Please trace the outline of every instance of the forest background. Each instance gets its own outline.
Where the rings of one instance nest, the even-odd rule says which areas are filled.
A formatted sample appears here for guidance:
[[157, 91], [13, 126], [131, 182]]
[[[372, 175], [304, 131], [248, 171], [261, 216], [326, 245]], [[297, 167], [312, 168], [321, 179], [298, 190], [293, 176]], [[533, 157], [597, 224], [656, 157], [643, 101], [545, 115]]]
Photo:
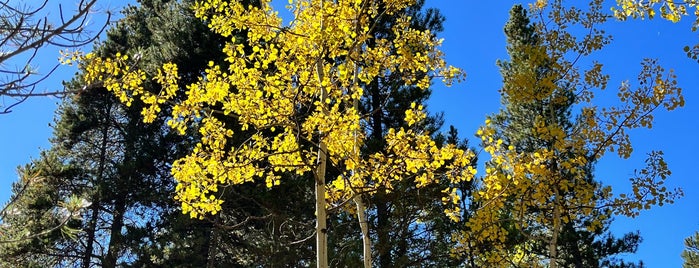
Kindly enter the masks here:
[[[648, 21], [610, 21], [601, 27], [614, 37], [614, 41], [603, 50], [596, 53], [580, 64], [588, 64], [594, 59], [602, 61], [606, 72], [612, 75], [609, 92], [613, 92], [622, 80], [635, 79], [641, 58], [658, 58], [664, 67], [674, 69], [678, 77], [679, 86], [685, 89], [686, 106], [670, 113], [659, 112], [652, 130], [639, 129], [631, 132], [635, 152], [630, 159], [622, 160], [613, 155], [606, 156], [596, 167], [596, 177], [620, 191], [628, 190], [628, 178], [643, 161], [646, 153], [652, 150], [662, 150], [673, 173], [667, 183], [669, 188], [681, 187], [686, 195], [673, 204], [654, 208], [633, 219], [617, 216], [611, 227], [613, 233], [620, 234], [639, 229], [644, 240], [635, 254], [625, 258], [629, 260], [640, 259], [649, 267], [679, 267], [681, 263], [680, 253], [684, 247], [682, 241], [699, 228], [699, 214], [696, 209], [699, 202], [699, 186], [693, 168], [697, 159], [693, 153], [699, 150], [699, 141], [695, 138], [699, 130], [699, 112], [695, 104], [699, 99], [695, 90], [699, 85], [699, 63], [686, 57], [682, 47], [697, 43], [697, 34], [690, 32], [692, 17], [673, 23], [659, 19]], [[459, 129], [462, 138], [474, 139], [473, 135], [488, 115], [497, 112], [500, 106], [498, 89], [503, 85], [495, 60], [508, 58], [505, 48], [505, 36], [501, 30], [508, 18], [508, 12], [515, 2], [505, 1], [486, 2], [482, 1], [433, 1], [426, 1], [426, 6], [438, 8], [446, 18], [443, 31], [439, 36], [445, 39], [442, 47], [449, 63], [465, 70], [468, 76], [465, 82], [446, 88], [439, 82], [435, 83], [427, 107], [430, 112], [444, 112], [445, 126], [452, 125]], [[52, 132], [50, 126], [58, 100], [50, 98], [33, 98], [13, 109], [12, 113], [0, 115], [0, 146], [5, 152], [0, 157], [0, 200], [8, 200], [10, 185], [16, 178], [15, 168], [38, 156], [40, 149], [49, 147], [48, 140]], [[62, 80], [69, 80], [75, 70], [64, 67], [40, 85], [46, 88], [59, 88]], [[58, 51], [45, 50], [37, 66], [53, 66], [58, 59]], [[104, 9], [119, 10], [113, 3], [102, 3]], [[607, 10], [614, 5], [614, 1], [606, 1]], [[480, 163], [479, 173], [484, 167]]]

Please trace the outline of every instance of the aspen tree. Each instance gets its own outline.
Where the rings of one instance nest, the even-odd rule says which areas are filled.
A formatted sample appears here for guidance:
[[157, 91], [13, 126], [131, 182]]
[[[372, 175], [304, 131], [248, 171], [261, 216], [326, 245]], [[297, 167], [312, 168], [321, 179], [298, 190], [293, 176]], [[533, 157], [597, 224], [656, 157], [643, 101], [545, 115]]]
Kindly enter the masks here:
[[[117, 54], [114, 58], [99, 58], [90, 53], [81, 58], [85, 83], [101, 83], [128, 105], [138, 99], [146, 104], [143, 114], [145, 122], [153, 120], [164, 102], [174, 103], [169, 126], [183, 134], [189, 128], [197, 129], [202, 138], [189, 155], [172, 163], [172, 173], [178, 182], [175, 198], [182, 203], [182, 212], [196, 218], [220, 212], [222, 201], [218, 197], [220, 187], [263, 179], [269, 188], [279, 184], [283, 174], [312, 174], [317, 182], [317, 267], [327, 267], [324, 219], [328, 204], [342, 204], [358, 193], [370, 194], [378, 190], [391, 191], [393, 182], [408, 179], [414, 181], [419, 188], [436, 182], [437, 178], [457, 182], [469, 180], [476, 174], [471, 164], [472, 154], [453, 145], [437, 146], [429, 134], [411, 128], [426, 117], [422, 105], [414, 105], [404, 113], [408, 128], [390, 129], [386, 132], [386, 149], [361, 159], [358, 151], [366, 135], [363, 123], [368, 115], [359, 113], [353, 103], [362, 98], [364, 91], [357, 81], [365, 84], [388, 73], [400, 73], [402, 82], [425, 89], [429, 87], [431, 78], [440, 77], [448, 84], [463, 76], [460, 70], [446, 65], [443, 54], [438, 48], [442, 41], [426, 30], [422, 31], [411, 27], [411, 17], [400, 15], [392, 29], [395, 38], [389, 39], [370, 35], [373, 22], [382, 16], [394, 14], [412, 5], [415, 1], [403, 0], [291, 1], [288, 7], [294, 17], [286, 27], [268, 1], [261, 1], [259, 6], [244, 6], [238, 2], [209, 0], [198, 2], [194, 7], [197, 16], [207, 22], [213, 31], [225, 37], [234, 37], [224, 47], [227, 65], [211, 64], [199, 82], [189, 85], [185, 94], [178, 92], [177, 83], [179, 79], [176, 64], [166, 64], [155, 75], [131, 67], [128, 55]], [[445, 188], [443, 202], [451, 205], [444, 211], [454, 219], [458, 219], [459, 212], [457, 204], [460, 198], [455, 189]], [[148, 78], [162, 84], [163, 91], [156, 95], [143, 90], [142, 85]], [[234, 147], [226, 142], [234, 135], [247, 135], [247, 142]], [[234, 117], [240, 125], [231, 127], [214, 115]], [[326, 173], [330, 167], [341, 175], [329, 179]], [[242, 31], [248, 38], [235, 38]], [[232, 129], [243, 129], [238, 134]]]

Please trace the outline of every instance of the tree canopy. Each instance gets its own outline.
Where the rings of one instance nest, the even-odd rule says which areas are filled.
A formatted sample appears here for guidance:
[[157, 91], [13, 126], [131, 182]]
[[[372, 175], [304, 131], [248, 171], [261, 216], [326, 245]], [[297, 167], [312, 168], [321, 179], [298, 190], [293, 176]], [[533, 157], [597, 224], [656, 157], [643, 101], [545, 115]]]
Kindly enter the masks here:
[[[425, 103], [436, 81], [449, 86], [466, 78], [463, 71], [448, 64], [439, 37], [444, 18], [436, 9], [425, 9], [423, 0], [291, 0], [286, 7], [289, 18], [282, 18], [273, 1], [219, 0], [181, 1], [151, 0], [126, 8], [123, 16], [93, 52], [66, 54], [62, 63], [78, 66], [78, 75], [66, 86], [82, 91], [63, 102], [57, 116], [52, 147], [22, 170], [35, 178], [16, 183], [12, 204], [2, 209], [2, 233], [7, 237], [0, 265], [77, 266], [130, 266], [283, 267], [287, 266], [442, 267], [642, 267], [644, 263], [629, 263], [618, 255], [635, 251], [642, 238], [635, 232], [616, 237], [608, 231], [614, 216], [636, 217], [644, 210], [674, 202], [683, 192], [664, 185], [671, 173], [660, 149], [646, 153], [646, 162], [629, 177], [630, 192], [620, 192], [594, 176], [597, 163], [605, 157], [630, 158], [634, 149], [630, 136], [636, 128], [652, 129], [656, 113], [681, 108], [685, 101], [673, 70], [665, 70], [656, 59], [643, 59], [637, 80], [618, 85], [616, 102], [601, 104], [596, 97], [607, 88], [612, 75], [604, 71], [605, 61], [596, 57], [614, 39], [603, 30], [610, 18], [653, 17], [656, 7], [664, 18], [675, 22], [697, 3], [617, 1], [620, 9], [608, 11], [599, 0], [590, 0], [585, 7], [562, 0], [536, 1], [527, 6], [515, 5], [504, 28], [508, 58], [497, 61], [502, 78], [500, 111], [487, 116], [476, 134], [481, 144], [469, 144], [454, 127], [443, 133], [440, 113], [430, 113]], [[690, 239], [683, 257], [692, 259]]]

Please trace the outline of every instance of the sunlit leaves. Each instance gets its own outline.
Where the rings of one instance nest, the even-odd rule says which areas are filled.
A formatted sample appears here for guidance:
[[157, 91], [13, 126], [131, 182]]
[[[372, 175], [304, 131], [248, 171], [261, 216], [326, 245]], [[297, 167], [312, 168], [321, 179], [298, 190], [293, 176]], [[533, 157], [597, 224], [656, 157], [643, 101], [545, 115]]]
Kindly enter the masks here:
[[[393, 38], [376, 37], [371, 34], [373, 23], [382, 16], [408, 8], [414, 1], [402, 0], [290, 1], [289, 7], [294, 17], [286, 26], [268, 1], [260, 1], [259, 5], [244, 6], [238, 1], [206, 0], [194, 4], [195, 15], [204, 20], [213, 31], [231, 39], [224, 46], [226, 65], [210, 64], [199, 81], [187, 86], [184, 95], [178, 88], [177, 66], [167, 64], [152, 78], [164, 88], [159, 94], [150, 94], [139, 87], [145, 77], [142, 71], [128, 69], [127, 58], [107, 59], [85, 58], [85, 68], [92, 70], [85, 79], [88, 83], [102, 81], [127, 104], [136, 98], [145, 103], [144, 117], [147, 121], [155, 117], [164, 102], [172, 105], [172, 115], [168, 125], [183, 134], [190, 128], [197, 129], [201, 139], [191, 154], [174, 162], [172, 172], [178, 182], [176, 198], [182, 202], [183, 212], [198, 217], [219, 211], [221, 203], [216, 194], [222, 186], [261, 179], [270, 187], [276, 186], [284, 173], [304, 174], [315, 171], [319, 147], [327, 153], [329, 165], [341, 175], [329, 183], [327, 197], [333, 204], [339, 204], [358, 193], [373, 192], [380, 188], [391, 192], [393, 182], [409, 179], [420, 187], [445, 179], [454, 182], [470, 180], [476, 172], [470, 165], [473, 154], [449, 145], [438, 147], [428, 133], [410, 129], [392, 129], [388, 131], [385, 150], [368, 157], [360, 157], [359, 152], [364, 139], [366, 115], [359, 112], [354, 104], [364, 96], [364, 84], [393, 73], [408, 85], [428, 88], [432, 78], [441, 77], [448, 84], [463, 77], [460, 70], [446, 65], [443, 53], [436, 48], [443, 42], [428, 31], [411, 28], [412, 17], [400, 16], [392, 27]], [[444, 189], [444, 203], [452, 204], [446, 213], [458, 219], [457, 203], [460, 197], [454, 189]], [[413, 126], [426, 118], [421, 106], [412, 108], [405, 112], [408, 125]], [[132, 72], [138, 72], [140, 80], [122, 87]], [[240, 144], [229, 143], [233, 138], [244, 141]]]
[[[674, 22], [678, 22], [682, 17], [690, 14], [690, 12], [696, 16], [699, 12], [697, 8], [699, 1], [693, 0], [678, 1], [656, 0], [633, 1], [629, 0], [617, 0], [617, 4], [621, 9], [613, 9], [615, 17], [622, 20], [626, 19], [627, 17], [638, 18], [648, 18], [652, 19], [656, 16], [656, 12], [660, 12], [660, 16], [665, 19]], [[693, 31], [696, 30], [697, 22], [694, 22]]]

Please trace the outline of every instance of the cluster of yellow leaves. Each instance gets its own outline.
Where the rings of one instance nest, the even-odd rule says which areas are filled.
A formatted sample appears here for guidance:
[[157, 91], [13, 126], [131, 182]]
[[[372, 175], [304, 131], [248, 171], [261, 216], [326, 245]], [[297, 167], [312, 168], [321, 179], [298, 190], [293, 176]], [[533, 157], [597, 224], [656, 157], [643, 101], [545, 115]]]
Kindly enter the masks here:
[[80, 62], [81, 58], [82, 58], [83, 54], [80, 50], [62, 50], [58, 52], [60, 53], [59, 60], [60, 64], [72, 66], [74, 64], [72, 63]]
[[[105, 87], [116, 95], [123, 104], [130, 106], [133, 100], [133, 96], [142, 92], [142, 85], [144, 80], [146, 80], [146, 74], [140, 70], [133, 70], [128, 63], [128, 56], [117, 53], [113, 59], [111, 58], [104, 59], [97, 57], [93, 53], [89, 53], [81, 57], [80, 66], [84, 70], [83, 77], [85, 84], [93, 86], [97, 84]], [[74, 56], [71, 56], [71, 62]]]
[[[345, 164], [353, 169], [348, 169], [333, 182], [328, 193], [331, 201], [337, 203], [350, 198], [356, 191], [370, 192], [380, 188], [386, 191], [392, 191], [394, 182], [410, 178], [415, 182], [416, 187], [420, 188], [444, 180], [454, 183], [470, 181], [477, 171], [472, 167], [473, 152], [460, 149], [450, 143], [439, 148], [429, 134], [401, 128], [397, 130], [389, 129], [385, 137], [386, 141], [386, 150], [360, 159], [347, 159]], [[461, 211], [457, 205], [461, 198], [455, 189], [444, 189], [442, 202], [449, 205], [445, 212], [453, 221], [458, 221]], [[420, 110], [411, 110], [405, 112], [419, 118], [424, 118], [425, 114]], [[406, 121], [411, 121], [410, 117], [406, 117]]]
[[[486, 168], [481, 187], [474, 198], [484, 206], [477, 211], [467, 224], [473, 232], [472, 236], [479, 241], [490, 241], [495, 248], [492, 258], [486, 260], [487, 264], [502, 263], [505, 247], [505, 239], [509, 231], [501, 224], [504, 211], [510, 215], [508, 221], [512, 221], [517, 229], [524, 230], [531, 226], [542, 226], [550, 228], [588, 215], [592, 212], [586, 208], [593, 208], [597, 206], [594, 194], [597, 186], [588, 180], [589, 163], [586, 157], [585, 150], [578, 141], [566, 135], [558, 125], [538, 116], [536, 120], [533, 139], [552, 146], [539, 148], [532, 151], [523, 151], [510, 144], [506, 144], [500, 139], [495, 138], [496, 132], [489, 119], [478, 132], [486, 152], [492, 156]], [[577, 211], [574, 213], [559, 213], [554, 216], [557, 210], [564, 211]], [[571, 192], [577, 193], [573, 195], [567, 194]]]
[[[176, 65], [165, 64], [153, 79], [164, 88], [158, 95], [146, 92], [140, 86], [146, 76], [139, 70], [130, 70], [125, 57], [120, 55], [113, 59], [98, 59], [89, 54], [83, 59], [87, 83], [102, 82], [125, 103], [129, 104], [137, 95], [147, 106], [143, 111], [145, 121], [152, 121], [164, 103], [173, 103], [171, 118], [167, 124], [183, 134], [190, 128], [197, 128], [202, 138], [190, 155], [178, 160], [173, 164], [172, 173], [177, 181], [176, 198], [182, 202], [182, 211], [196, 217], [219, 211], [221, 202], [215, 194], [220, 186], [264, 179], [268, 187], [278, 184], [282, 174], [290, 172], [300, 174], [315, 172], [319, 147], [329, 157], [327, 161], [343, 174], [329, 185], [328, 198], [336, 204], [358, 193], [374, 191], [379, 185], [390, 191], [392, 181], [413, 178], [419, 187], [443, 179], [457, 181], [470, 180], [476, 172], [470, 165], [473, 154], [449, 145], [438, 148], [427, 133], [420, 133], [410, 129], [388, 130], [386, 152], [362, 158], [358, 152], [366, 132], [362, 122], [367, 116], [359, 113], [354, 104], [363, 97], [362, 85], [391, 73], [399, 73], [406, 84], [427, 88], [432, 77], [441, 77], [448, 83], [463, 76], [460, 70], [445, 64], [443, 53], [436, 48], [442, 43], [432, 33], [411, 28], [411, 17], [401, 16], [392, 28], [395, 36], [390, 39], [372, 36], [371, 31], [377, 18], [408, 8], [415, 0], [390, 0], [290, 1], [289, 7], [295, 18], [286, 26], [267, 0], [259, 1], [259, 5], [244, 6], [237, 1], [207, 0], [196, 2], [193, 7], [197, 17], [203, 19], [214, 32], [231, 39], [223, 48], [226, 64], [220, 65], [212, 62], [198, 82], [188, 85], [184, 94], [177, 97], [179, 79]], [[426, 118], [421, 106], [413, 108], [405, 113], [407, 122], [412, 125]], [[445, 203], [456, 204], [459, 197], [454, 189], [445, 189]], [[457, 219], [458, 209], [445, 211]], [[232, 145], [232, 139], [244, 141]], [[131, 79], [135, 73], [140, 80]]]
[[[673, 22], [677, 22], [684, 16], [689, 15], [688, 10], [694, 9], [693, 15], [699, 19], [699, 8], [698, 10], [699, 1], [695, 0], [674, 1], [666, 0], [645, 0], [641, 1], [627, 0], [617, 0], [617, 5], [621, 8], [619, 9], [613, 8], [614, 14], [618, 19], [623, 20], [629, 17], [634, 18], [643, 18], [647, 17], [651, 19], [656, 16], [656, 9], [660, 12], [660, 16], [665, 19]], [[693, 30], [696, 30], [698, 21], [694, 23]]]
[[[491, 159], [482, 178], [482, 186], [473, 198], [482, 205], [466, 223], [473, 233], [457, 237], [489, 242], [493, 247], [493, 252], [484, 254], [484, 262], [491, 265], [507, 263], [502, 256], [513, 256], [506, 247], [507, 228], [502, 224], [504, 215], [517, 229], [522, 230], [535, 226], [543, 227], [554, 233], [563, 224], [596, 214], [598, 220], [585, 227], [593, 231], [603, 226], [601, 220], [607, 219], [604, 214], [597, 214], [599, 209], [611, 209], [614, 213], [633, 217], [638, 215], [641, 210], [648, 209], [653, 205], [672, 203], [675, 198], [681, 195], [681, 191], [672, 191], [663, 186], [665, 180], [670, 173], [666, 164], [662, 159], [662, 152], [652, 152], [649, 156], [646, 167], [639, 171], [630, 179], [634, 193], [614, 196], [610, 187], [603, 188], [589, 180], [590, 166], [606, 152], [617, 152], [620, 157], [628, 158], [633, 148], [626, 131], [638, 127], [651, 127], [652, 111], [663, 106], [670, 110], [681, 105], [682, 99], [672, 80], [660, 89], [657, 84], [649, 86], [651, 90], [643, 87], [630, 93], [635, 99], [623, 101], [624, 108], [613, 108], [599, 112], [596, 107], [585, 107], [582, 114], [582, 124], [574, 133], [565, 132], [560, 125], [550, 123], [542, 117], [535, 118], [534, 139], [549, 146], [530, 151], [521, 151], [497, 138], [489, 119], [478, 132], [486, 152], [490, 154]], [[463, 247], [455, 251], [467, 250], [468, 241], [462, 240]], [[598, 112], [604, 116], [598, 117]]]

